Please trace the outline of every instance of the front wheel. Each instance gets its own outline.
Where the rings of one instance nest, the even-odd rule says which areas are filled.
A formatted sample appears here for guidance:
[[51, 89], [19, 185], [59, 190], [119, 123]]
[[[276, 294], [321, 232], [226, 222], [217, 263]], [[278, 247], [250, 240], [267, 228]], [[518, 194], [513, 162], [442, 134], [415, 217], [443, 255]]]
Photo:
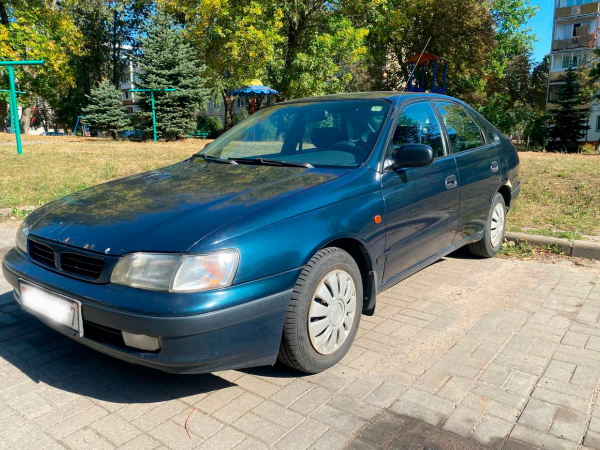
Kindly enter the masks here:
[[470, 252], [475, 255], [486, 258], [490, 258], [496, 255], [500, 251], [504, 239], [506, 224], [506, 207], [504, 199], [500, 193], [496, 193], [490, 211], [482, 239], [480, 241], [473, 243], [468, 246]]
[[282, 363], [306, 373], [319, 373], [333, 366], [345, 356], [353, 342], [358, 328], [362, 311], [363, 295], [362, 280], [358, 266], [350, 254], [340, 248], [330, 247], [322, 250], [315, 254], [302, 271], [295, 286], [286, 316], [278, 358]]

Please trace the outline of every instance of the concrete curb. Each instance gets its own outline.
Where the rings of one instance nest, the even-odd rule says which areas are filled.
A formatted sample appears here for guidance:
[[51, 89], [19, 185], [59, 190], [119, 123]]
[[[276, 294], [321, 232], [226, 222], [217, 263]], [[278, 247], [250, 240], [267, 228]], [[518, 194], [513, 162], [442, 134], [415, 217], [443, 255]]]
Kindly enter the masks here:
[[508, 232], [505, 239], [518, 243], [527, 242], [533, 245], [544, 247], [556, 245], [561, 252], [568, 256], [578, 257], [597, 260], [600, 260], [600, 243], [591, 241], [579, 240], [571, 240], [517, 232]]

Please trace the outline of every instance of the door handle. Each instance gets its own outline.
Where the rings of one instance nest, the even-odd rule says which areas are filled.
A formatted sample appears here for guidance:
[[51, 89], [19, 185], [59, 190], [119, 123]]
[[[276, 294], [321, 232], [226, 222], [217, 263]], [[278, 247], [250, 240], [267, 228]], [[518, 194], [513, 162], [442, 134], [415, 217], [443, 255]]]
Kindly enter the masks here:
[[498, 162], [497, 161], [493, 161], [491, 165], [491, 171], [494, 173], [498, 172], [499, 168]]
[[455, 188], [458, 187], [458, 181], [456, 176], [454, 175], [453, 175], [446, 178], [445, 183], [446, 188], [450, 190]]

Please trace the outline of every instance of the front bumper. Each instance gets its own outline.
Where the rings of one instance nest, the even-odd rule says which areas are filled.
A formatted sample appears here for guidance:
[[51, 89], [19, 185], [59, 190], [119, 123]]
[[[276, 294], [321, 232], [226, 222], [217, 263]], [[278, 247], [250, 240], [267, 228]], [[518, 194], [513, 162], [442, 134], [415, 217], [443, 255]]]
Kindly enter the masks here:
[[[34, 263], [22, 252], [12, 248], [4, 258], [2, 266], [4, 276], [14, 289], [15, 299], [20, 303], [19, 279], [22, 279], [81, 302], [84, 325], [84, 336], [80, 338], [68, 330], [40, 318], [47, 325], [85, 345], [119, 359], [175, 373], [199, 373], [236, 368], [273, 364], [277, 357], [286, 311], [299, 270], [290, 271], [260, 280], [209, 293], [174, 296], [169, 293], [158, 293], [109, 284], [96, 285], [55, 273]], [[161, 349], [157, 352], [146, 352], [122, 345], [115, 339], [121, 331], [160, 337]], [[177, 307], [184, 311], [178, 315]], [[153, 315], [148, 309], [156, 311]]]

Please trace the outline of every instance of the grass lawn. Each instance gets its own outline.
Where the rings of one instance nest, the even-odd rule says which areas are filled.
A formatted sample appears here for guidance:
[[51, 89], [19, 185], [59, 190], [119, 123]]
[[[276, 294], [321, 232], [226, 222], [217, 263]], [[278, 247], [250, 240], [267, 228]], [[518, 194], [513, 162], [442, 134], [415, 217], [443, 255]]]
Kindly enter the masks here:
[[18, 156], [13, 134], [0, 133], [0, 211], [10, 207], [18, 217], [20, 208], [28, 208], [41, 205], [51, 200], [99, 183], [156, 168], [166, 166], [186, 158], [203, 148], [210, 141], [191, 139], [167, 143], [116, 141], [93, 138], [38, 136], [23, 136], [23, 154]]
[[[200, 150], [208, 141], [190, 139], [169, 143], [115, 141], [99, 139], [63, 137], [23, 136], [24, 154], [18, 157], [12, 135], [0, 133], [0, 211], [8, 208], [19, 218], [21, 209], [40, 205], [54, 199], [101, 182], [168, 165], [181, 160]], [[577, 238], [584, 234], [600, 235], [600, 156], [565, 155], [532, 153], [520, 153], [523, 188], [519, 200], [509, 215], [508, 229], [571, 238]]]
[[508, 229], [514, 231], [523, 231], [546, 235], [570, 238], [578, 238], [582, 235], [600, 235], [600, 155], [569, 155], [538, 153], [520, 153], [521, 165], [522, 192], [515, 206], [508, 215]]

